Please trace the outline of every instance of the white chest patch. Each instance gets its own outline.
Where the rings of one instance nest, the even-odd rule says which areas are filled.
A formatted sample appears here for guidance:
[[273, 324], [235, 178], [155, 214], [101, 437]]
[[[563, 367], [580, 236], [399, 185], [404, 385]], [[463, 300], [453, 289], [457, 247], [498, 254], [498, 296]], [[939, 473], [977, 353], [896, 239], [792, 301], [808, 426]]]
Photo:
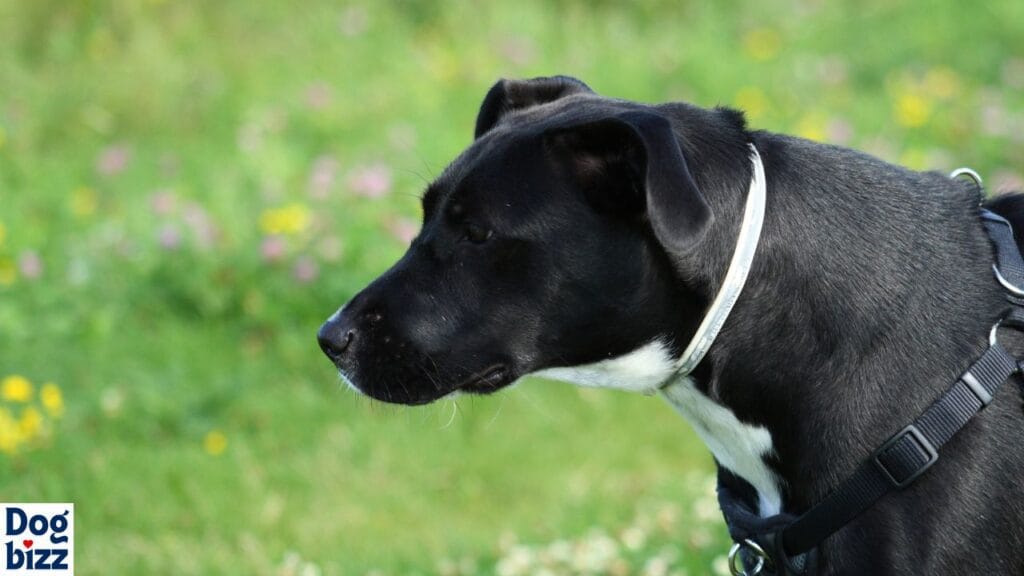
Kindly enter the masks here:
[[669, 402], [691, 425], [704, 442], [720, 464], [748, 482], [757, 490], [759, 497], [759, 512], [762, 517], [778, 514], [781, 510], [781, 494], [776, 476], [764, 462], [763, 458], [772, 454], [774, 450], [770, 433], [766, 428], [742, 423], [730, 409], [714, 401], [696, 389], [693, 379], [685, 377], [665, 388], [662, 393]]
[[[777, 478], [762, 459], [774, 451], [770, 433], [766, 428], [742, 423], [729, 408], [715, 402], [696, 389], [691, 378], [682, 378], [663, 389], [663, 395], [691, 425], [721, 465], [750, 483], [758, 491], [760, 514], [766, 517], [781, 512], [781, 495]], [[537, 372], [536, 376], [563, 381], [583, 386], [608, 388], [638, 392], [651, 392], [675, 374], [676, 362], [662, 343], [654, 341], [625, 355], [582, 366], [553, 368]]]

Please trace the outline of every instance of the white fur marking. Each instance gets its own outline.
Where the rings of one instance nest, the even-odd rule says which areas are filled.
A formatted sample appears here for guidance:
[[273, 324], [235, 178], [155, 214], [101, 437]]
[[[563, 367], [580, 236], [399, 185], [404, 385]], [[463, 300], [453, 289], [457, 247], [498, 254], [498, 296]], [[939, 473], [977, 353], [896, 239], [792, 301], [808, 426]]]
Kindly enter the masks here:
[[776, 476], [762, 459], [774, 451], [770, 432], [766, 428], [742, 423], [730, 409], [714, 401], [696, 389], [692, 378], [687, 377], [664, 388], [663, 394], [670, 403], [691, 425], [717, 459], [720, 464], [748, 482], [757, 490], [759, 497], [759, 512], [762, 517], [778, 514], [781, 510], [781, 496]]
[[675, 370], [675, 362], [668, 354], [664, 345], [657, 341], [653, 341], [625, 355], [582, 366], [549, 368], [535, 373], [534, 375], [588, 387], [607, 388], [638, 392], [650, 392], [666, 380]]
[[[766, 428], [742, 423], [732, 411], [698, 391], [691, 378], [684, 378], [671, 384], [663, 390], [664, 395], [680, 415], [689, 422], [720, 464], [751, 484], [758, 491], [760, 514], [766, 517], [781, 512], [781, 496], [777, 479], [762, 458], [774, 451], [770, 433]], [[627, 354], [587, 365], [545, 369], [533, 375], [590, 387], [599, 387], [638, 392], [653, 392], [676, 373], [676, 362], [665, 345], [656, 340]]]

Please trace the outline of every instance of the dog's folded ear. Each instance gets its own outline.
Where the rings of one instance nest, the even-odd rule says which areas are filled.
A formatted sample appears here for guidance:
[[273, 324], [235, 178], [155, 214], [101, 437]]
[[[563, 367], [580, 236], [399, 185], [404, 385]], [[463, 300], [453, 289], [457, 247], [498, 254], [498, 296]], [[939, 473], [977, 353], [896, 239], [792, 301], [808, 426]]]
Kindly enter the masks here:
[[592, 93], [591, 89], [582, 81], [566, 76], [555, 76], [551, 77], [541, 77], [524, 80], [500, 80], [487, 92], [477, 117], [474, 138], [479, 138], [494, 127], [505, 115], [511, 112], [554, 101], [575, 93]]
[[558, 164], [568, 170], [569, 175], [598, 208], [628, 215], [632, 213], [645, 215], [656, 237], [669, 254], [682, 254], [688, 252], [702, 239], [713, 219], [713, 214], [692, 176], [670, 122], [664, 117], [653, 112], [635, 111], [584, 123], [550, 130], [545, 136], [545, 142]]

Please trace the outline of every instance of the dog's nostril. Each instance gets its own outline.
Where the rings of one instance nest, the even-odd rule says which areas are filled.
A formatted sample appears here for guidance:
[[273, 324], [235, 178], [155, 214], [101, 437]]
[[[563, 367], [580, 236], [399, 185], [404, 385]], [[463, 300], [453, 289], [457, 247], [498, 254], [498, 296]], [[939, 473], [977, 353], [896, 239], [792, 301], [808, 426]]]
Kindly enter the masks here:
[[354, 337], [354, 331], [348, 330], [337, 349], [339, 353], [343, 352], [348, 348]]
[[318, 335], [318, 341], [322, 350], [332, 359], [336, 359], [342, 355], [347, 350], [354, 338], [355, 334], [353, 330], [346, 331], [340, 338], [338, 333], [331, 334], [327, 331], [322, 329]]

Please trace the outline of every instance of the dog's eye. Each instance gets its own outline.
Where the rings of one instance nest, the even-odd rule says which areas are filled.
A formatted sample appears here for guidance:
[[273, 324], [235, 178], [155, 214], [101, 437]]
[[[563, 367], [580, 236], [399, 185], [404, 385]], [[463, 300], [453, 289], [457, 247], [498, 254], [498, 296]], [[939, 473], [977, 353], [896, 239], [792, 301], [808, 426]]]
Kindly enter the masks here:
[[492, 231], [476, 224], [471, 223], [464, 224], [463, 238], [475, 244], [480, 244], [490, 239], [493, 234]]

